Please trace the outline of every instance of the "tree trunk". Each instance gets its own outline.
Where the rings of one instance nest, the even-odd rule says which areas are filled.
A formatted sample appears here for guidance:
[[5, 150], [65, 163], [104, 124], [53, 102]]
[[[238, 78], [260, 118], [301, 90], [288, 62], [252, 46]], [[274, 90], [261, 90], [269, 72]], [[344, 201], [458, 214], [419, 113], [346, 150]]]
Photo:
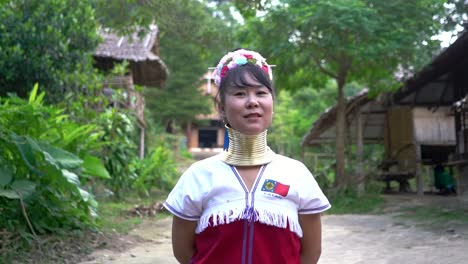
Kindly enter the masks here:
[[336, 151], [335, 155], [336, 159], [335, 175], [336, 173], [335, 186], [338, 187], [344, 187], [347, 185], [347, 181], [345, 173], [345, 141], [346, 133], [345, 129], [346, 125], [345, 122], [345, 118], [346, 102], [344, 96], [344, 78], [338, 78], [337, 83], [338, 88], [337, 105], [336, 133]]

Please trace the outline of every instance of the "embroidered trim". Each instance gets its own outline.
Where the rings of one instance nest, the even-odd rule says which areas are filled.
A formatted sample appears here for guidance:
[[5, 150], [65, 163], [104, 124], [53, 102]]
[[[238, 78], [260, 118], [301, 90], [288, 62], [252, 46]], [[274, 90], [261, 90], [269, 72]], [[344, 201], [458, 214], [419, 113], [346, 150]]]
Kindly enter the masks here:
[[326, 204], [326, 205], [315, 208], [309, 209], [303, 209], [298, 211], [299, 213], [312, 212], [321, 212], [331, 207], [331, 205], [330, 204]]
[[276, 211], [272, 211], [265, 209], [251, 208], [253, 207], [245, 208], [240, 203], [238, 207], [227, 209], [221, 209], [205, 214], [200, 219], [196, 231], [197, 235], [210, 226], [214, 227], [219, 225], [228, 224], [240, 220], [253, 220], [253, 222], [260, 222], [260, 223], [285, 229], [289, 225], [289, 230], [295, 233], [301, 238], [303, 234], [297, 216], [292, 216], [283, 211], [280, 212]]

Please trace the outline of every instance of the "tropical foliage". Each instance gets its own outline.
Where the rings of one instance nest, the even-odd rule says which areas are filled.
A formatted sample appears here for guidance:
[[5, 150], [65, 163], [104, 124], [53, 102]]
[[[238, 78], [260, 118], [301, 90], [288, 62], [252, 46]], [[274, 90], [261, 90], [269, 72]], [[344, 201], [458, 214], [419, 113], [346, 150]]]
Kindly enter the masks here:
[[81, 126], [71, 121], [62, 109], [51, 106], [47, 106], [43, 104], [44, 93], [38, 94], [36, 85], [28, 101], [15, 97], [0, 99], [0, 156], [0, 200], [2, 215], [9, 215], [0, 219], [0, 229], [14, 230], [22, 234], [26, 237], [33, 234], [53, 232], [64, 229], [80, 228], [84, 226], [95, 226], [97, 203], [91, 194], [83, 187], [82, 182], [94, 177], [110, 178], [100, 159], [90, 154], [98, 149], [99, 145], [98, 140], [101, 132], [96, 126], [92, 125]]

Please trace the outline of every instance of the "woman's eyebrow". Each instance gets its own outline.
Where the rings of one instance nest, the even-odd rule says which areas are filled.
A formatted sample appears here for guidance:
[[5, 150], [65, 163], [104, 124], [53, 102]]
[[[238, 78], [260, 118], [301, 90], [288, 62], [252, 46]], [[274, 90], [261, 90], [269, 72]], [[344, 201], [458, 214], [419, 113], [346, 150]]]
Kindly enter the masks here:
[[265, 88], [267, 87], [260, 83], [253, 84], [251, 83], [244, 83], [241, 85], [235, 85], [233, 86], [240, 89], [255, 88], [260, 88], [265, 87]]

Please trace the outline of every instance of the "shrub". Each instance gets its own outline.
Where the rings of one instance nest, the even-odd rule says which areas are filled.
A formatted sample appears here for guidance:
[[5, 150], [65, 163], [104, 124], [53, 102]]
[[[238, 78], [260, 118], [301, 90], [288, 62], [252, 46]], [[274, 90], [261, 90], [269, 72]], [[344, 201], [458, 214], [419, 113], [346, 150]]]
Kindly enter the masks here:
[[86, 226], [95, 226], [97, 204], [92, 195], [82, 187], [81, 182], [89, 178], [98, 177], [108, 178], [109, 175], [98, 158], [89, 154], [99, 147], [99, 129], [94, 125], [81, 126], [69, 120], [62, 109], [42, 104], [44, 93], [37, 96], [37, 84], [31, 94], [28, 101], [14, 97], [4, 99], [0, 98], [0, 162], [0, 214], [9, 216], [0, 218], [0, 228], [20, 233], [25, 237], [37, 233], [58, 232], [64, 229], [71, 229]]

